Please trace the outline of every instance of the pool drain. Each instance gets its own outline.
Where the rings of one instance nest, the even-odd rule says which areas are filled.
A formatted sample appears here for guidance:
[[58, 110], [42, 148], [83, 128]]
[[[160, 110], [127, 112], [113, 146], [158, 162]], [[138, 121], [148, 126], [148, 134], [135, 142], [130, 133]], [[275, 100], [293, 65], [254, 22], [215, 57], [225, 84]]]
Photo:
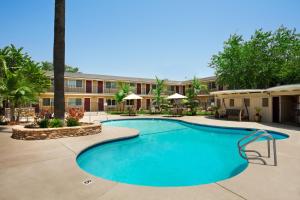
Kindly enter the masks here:
[[84, 185], [88, 185], [92, 183], [92, 180], [89, 179], [84, 181], [83, 182]]

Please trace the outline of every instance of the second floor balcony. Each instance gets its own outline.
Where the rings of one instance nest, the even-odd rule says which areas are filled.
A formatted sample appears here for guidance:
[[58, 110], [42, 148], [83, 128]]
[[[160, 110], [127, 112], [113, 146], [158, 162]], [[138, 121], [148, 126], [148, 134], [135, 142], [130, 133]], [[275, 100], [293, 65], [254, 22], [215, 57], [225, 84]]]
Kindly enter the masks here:
[[[65, 86], [65, 92], [68, 93], [77, 93], [82, 94], [86, 93], [97, 94], [114, 94], [120, 89], [116, 88], [108, 88], [90, 87], [71, 87]], [[139, 95], [153, 95], [153, 91], [145, 88], [142, 88], [138, 90], [137, 88], [134, 88], [132, 92]], [[171, 95], [175, 93], [176, 91], [167, 90], [163, 92], [163, 95]], [[47, 92], [54, 92], [54, 88], [52, 85]], [[184, 95], [184, 94], [181, 90], [179, 93]]]

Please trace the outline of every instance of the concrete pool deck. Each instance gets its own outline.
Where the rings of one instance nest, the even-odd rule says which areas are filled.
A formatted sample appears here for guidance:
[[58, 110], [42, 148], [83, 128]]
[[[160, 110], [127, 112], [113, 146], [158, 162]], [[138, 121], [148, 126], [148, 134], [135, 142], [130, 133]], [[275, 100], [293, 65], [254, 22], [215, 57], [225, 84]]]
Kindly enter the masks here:
[[[223, 126], [240, 127], [259, 128], [278, 131], [288, 134], [290, 138], [283, 140], [277, 141], [278, 153], [278, 166], [267, 166], [256, 164], [249, 164], [248, 168], [242, 173], [237, 176], [226, 180], [211, 184], [188, 187], [177, 187], [171, 188], [149, 187], [129, 185], [110, 181], [95, 177], [83, 171], [77, 166], [75, 158], [81, 150], [93, 144], [103, 141], [110, 140], [122, 137], [131, 137], [135, 136], [139, 133], [134, 129], [111, 127], [103, 127], [102, 133], [96, 135], [50, 140], [31, 141], [17, 140], [10, 138], [11, 134], [11, 128], [3, 127], [0, 126], [0, 199], [14, 200], [15, 199], [61, 199], [65, 200], [72, 199], [94, 199], [98, 200], [115, 199], [137, 200], [144, 199], [148, 200], [153, 199], [157, 200], [162, 199], [210, 199], [212, 200], [251, 199], [255, 200], [260, 199], [286, 199], [293, 200], [300, 199], [300, 128], [296, 127], [278, 124], [261, 124], [253, 122], [235, 122], [211, 119], [206, 117], [189, 117], [187, 116], [176, 119], [197, 123]], [[96, 116], [86, 116], [83, 121], [95, 121], [109, 119], [114, 119], [127, 118], [115, 115], [100, 115]], [[255, 147], [265, 153], [266, 144], [261, 142], [253, 144]], [[93, 181], [87, 185], [82, 183], [87, 180]], [[153, 118], [153, 116], [137, 116], [140, 117], [148, 117]], [[273, 160], [268, 160], [270, 164]]]

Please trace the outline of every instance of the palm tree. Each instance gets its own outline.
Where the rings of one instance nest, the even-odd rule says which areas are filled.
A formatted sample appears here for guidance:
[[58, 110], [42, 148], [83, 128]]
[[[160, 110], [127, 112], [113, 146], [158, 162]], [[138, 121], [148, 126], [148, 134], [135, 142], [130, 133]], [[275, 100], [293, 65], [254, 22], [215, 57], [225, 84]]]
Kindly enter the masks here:
[[123, 103], [123, 112], [124, 110], [124, 104], [123, 100], [132, 90], [132, 89], [128, 83], [125, 83], [119, 82], [118, 85], [119, 90], [116, 93], [114, 97], [118, 105], [121, 105], [119, 104]]
[[2, 78], [0, 78], [0, 90], [1, 98], [2, 98], [9, 101], [10, 109], [10, 122], [18, 121], [19, 119], [19, 112], [16, 120], [15, 115], [15, 108], [20, 108], [20, 106], [25, 104], [26, 103], [30, 103], [37, 100], [38, 93], [31, 87], [29, 86], [31, 85], [26, 78], [25, 79], [21, 71], [22, 70], [15, 71], [17, 72], [12, 72], [5, 67], [5, 65], [4, 65]]
[[197, 95], [201, 93], [199, 92], [206, 91], [207, 91], [207, 87], [206, 85], [201, 83], [196, 77], [194, 77], [191, 84], [191, 87], [190, 87], [186, 90], [187, 96], [188, 97], [186, 101], [187, 104], [191, 111], [191, 114], [194, 115], [196, 114], [196, 109], [199, 104], [199, 102], [197, 98]]
[[54, 115], [55, 117], [64, 120], [65, 110], [64, 86], [64, 82], [65, 60], [65, 0], [55, 0], [55, 12], [54, 35], [54, 49], [53, 54], [54, 76]]
[[16, 48], [12, 45], [0, 49], [0, 101], [9, 102], [10, 112], [10, 121], [13, 122], [19, 118], [15, 119], [15, 108], [20, 108], [21, 106], [30, 104], [36, 102], [38, 98], [38, 94], [44, 92], [48, 89], [50, 85], [50, 81], [49, 79], [40, 68], [39, 64], [34, 62], [27, 54], [22, 52], [22, 48]]
[[162, 94], [165, 90], [165, 80], [160, 80], [156, 75], [156, 88], [151, 91], [154, 93], [154, 101], [157, 107], [159, 112], [161, 112], [161, 106], [163, 102], [163, 99]]

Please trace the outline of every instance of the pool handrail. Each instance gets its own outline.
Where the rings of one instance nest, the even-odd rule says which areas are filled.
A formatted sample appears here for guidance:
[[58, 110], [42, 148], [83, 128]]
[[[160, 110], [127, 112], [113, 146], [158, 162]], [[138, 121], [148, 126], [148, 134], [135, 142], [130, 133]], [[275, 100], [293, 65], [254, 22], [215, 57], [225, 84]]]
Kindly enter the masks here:
[[[247, 150], [245, 149], [247, 145], [261, 138], [266, 138], [267, 140], [268, 154], [268, 158], [270, 158], [270, 141], [272, 140], [273, 147], [274, 165], [275, 166], [277, 166], [277, 158], [276, 145], [276, 141], [274, 137], [269, 133], [265, 130], [258, 130], [242, 138], [238, 141], [238, 145], [239, 153], [241, 157], [247, 160], [258, 160], [262, 161], [265, 165], [267, 164], [265, 160], [262, 158], [261, 158], [262, 156], [258, 151], [254, 150]], [[247, 156], [246, 152], [253, 152], [258, 154], [259, 155], [255, 157], [251, 157]], [[248, 138], [254, 137], [252, 136], [256, 136], [255, 137], [247, 141]], [[245, 143], [241, 144], [244, 141], [246, 141]]]

